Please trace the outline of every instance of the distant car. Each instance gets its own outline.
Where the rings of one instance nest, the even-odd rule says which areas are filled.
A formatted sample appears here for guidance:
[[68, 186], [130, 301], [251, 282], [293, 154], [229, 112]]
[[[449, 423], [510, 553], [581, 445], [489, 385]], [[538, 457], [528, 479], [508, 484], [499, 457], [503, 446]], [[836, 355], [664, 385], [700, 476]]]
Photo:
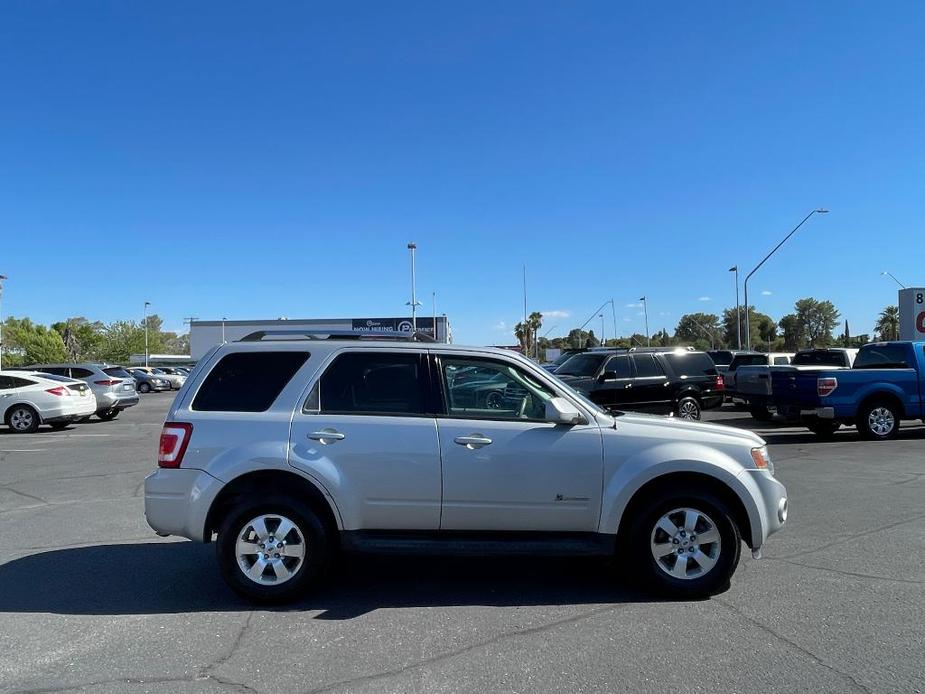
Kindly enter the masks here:
[[95, 396], [97, 407], [95, 414], [99, 418], [106, 421], [114, 419], [126, 408], [137, 405], [139, 401], [134, 382], [130, 375], [120, 366], [87, 362], [77, 363], [57, 363], [32, 365], [28, 368], [33, 370], [79, 380], [87, 384]]
[[542, 368], [551, 373], [555, 373], [558, 368], [570, 358], [574, 355], [586, 351], [583, 349], [569, 349], [563, 351], [559, 356], [559, 357], [552, 362], [540, 365]]
[[33, 433], [42, 424], [48, 424], [53, 428], [62, 428], [68, 424], [92, 415], [98, 409], [94, 395], [86, 384], [73, 379], [29, 371], [18, 370], [14, 371], [0, 371], [0, 418], [15, 433]]
[[167, 381], [171, 388], [175, 390], [179, 390], [185, 382], [186, 376], [172, 367], [137, 367], [137, 370], [141, 370], [150, 375], [155, 376]]
[[717, 371], [712, 359], [706, 353], [680, 348], [641, 348], [607, 352], [591, 351], [576, 355], [559, 367], [555, 376], [585, 395], [595, 403], [610, 410], [623, 410], [675, 414], [683, 419], [700, 420], [702, 410], [720, 406], [724, 399], [724, 379]]
[[150, 373], [141, 368], [131, 368], [127, 370], [135, 380], [138, 392], [143, 393], [158, 392], [171, 390], [171, 385], [167, 378]]

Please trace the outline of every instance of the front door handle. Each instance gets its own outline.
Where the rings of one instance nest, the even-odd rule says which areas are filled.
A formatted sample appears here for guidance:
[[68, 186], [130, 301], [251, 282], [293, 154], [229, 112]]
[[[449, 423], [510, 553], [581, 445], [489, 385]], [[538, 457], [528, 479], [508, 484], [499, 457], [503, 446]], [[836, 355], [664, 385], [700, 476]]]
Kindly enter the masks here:
[[492, 444], [492, 439], [480, 434], [474, 434], [467, 436], [460, 436], [455, 438], [454, 443], [465, 446], [470, 449], [476, 449]]
[[314, 440], [326, 445], [345, 439], [345, 434], [339, 432], [333, 429], [326, 429], [314, 432], [307, 434], [307, 438]]

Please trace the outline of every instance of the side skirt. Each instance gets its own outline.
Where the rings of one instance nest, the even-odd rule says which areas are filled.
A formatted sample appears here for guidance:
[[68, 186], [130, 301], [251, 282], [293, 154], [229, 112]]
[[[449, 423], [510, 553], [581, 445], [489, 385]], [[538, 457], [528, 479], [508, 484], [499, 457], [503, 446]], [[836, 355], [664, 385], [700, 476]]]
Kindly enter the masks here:
[[463, 531], [403, 531], [355, 530], [341, 532], [341, 546], [344, 551], [380, 554], [489, 555], [594, 556], [613, 556], [617, 536], [590, 532], [586, 533]]

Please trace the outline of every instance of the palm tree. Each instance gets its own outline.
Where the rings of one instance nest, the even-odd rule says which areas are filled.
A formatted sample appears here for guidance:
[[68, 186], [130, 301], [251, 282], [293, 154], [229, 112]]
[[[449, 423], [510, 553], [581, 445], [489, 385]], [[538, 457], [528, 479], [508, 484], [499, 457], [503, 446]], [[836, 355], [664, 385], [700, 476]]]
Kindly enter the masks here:
[[875, 326], [875, 330], [879, 335], [881, 340], [895, 340], [899, 339], [899, 310], [897, 306], [888, 306], [883, 309], [879, 315], [878, 320]]
[[528, 316], [527, 324], [530, 331], [530, 344], [536, 349], [538, 340], [537, 339], [538, 332], [542, 326], [542, 321], [543, 315], [539, 312], [533, 312]]
[[518, 340], [523, 354], [528, 356], [530, 336], [529, 325], [519, 321], [515, 326], [514, 331], [514, 335]]

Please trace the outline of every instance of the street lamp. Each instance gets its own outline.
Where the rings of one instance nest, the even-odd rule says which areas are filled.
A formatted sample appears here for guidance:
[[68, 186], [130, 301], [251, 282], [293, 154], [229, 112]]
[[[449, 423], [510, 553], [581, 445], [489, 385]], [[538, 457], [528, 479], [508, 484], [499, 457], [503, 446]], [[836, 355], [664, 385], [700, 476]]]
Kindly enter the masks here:
[[144, 301], [144, 322], [145, 344], [145, 367], [148, 368], [149, 356], [148, 335], [148, 331], [147, 310], [150, 303], [149, 301]]
[[599, 316], [601, 320], [601, 340], [600, 342], [601, 346], [606, 346], [605, 342], [604, 331], [605, 328], [604, 323], [604, 317], [603, 313], [599, 314]]
[[742, 350], [741, 329], [740, 309], [739, 296], [738, 269], [737, 265], [729, 268], [729, 272], [735, 272], [736, 304], [737, 335], [738, 350]]
[[416, 317], [416, 308], [422, 304], [416, 301], [416, 279], [415, 256], [415, 252], [417, 248], [416, 243], [412, 242], [408, 242], [407, 247], [410, 251], [411, 257], [411, 301], [405, 304], [411, 306], [412, 320], [412, 333], [417, 332]]
[[891, 278], [895, 282], [903, 289], [908, 288], [902, 283], [891, 273], [887, 271], [881, 272], [881, 276], [887, 276]]
[[227, 319], [224, 315], [222, 318], [222, 325], [221, 323], [222, 331], [222, 344], [226, 344], [225, 322]]
[[645, 322], [645, 326], [647, 342], [647, 346], [651, 346], [651, 339], [649, 333], [648, 319], [647, 312], [647, 299], [645, 295], [639, 298], [643, 305], [644, 310]]
[[4, 275], [0, 274], [0, 369], [2, 369], [2, 351], [3, 349], [2, 332], [3, 323], [2, 308], [3, 281], [8, 279], [8, 277]]
[[754, 274], [801, 226], [814, 214], [825, 214], [830, 210], [823, 208], [819, 208], [813, 210], [808, 214], [803, 219], [784, 239], [777, 244], [771, 252], [767, 254], [764, 258], [746, 277], [744, 283], [745, 324], [746, 332], [746, 344], [749, 349], [751, 348], [750, 335], [749, 312], [748, 291], [748, 281]]

